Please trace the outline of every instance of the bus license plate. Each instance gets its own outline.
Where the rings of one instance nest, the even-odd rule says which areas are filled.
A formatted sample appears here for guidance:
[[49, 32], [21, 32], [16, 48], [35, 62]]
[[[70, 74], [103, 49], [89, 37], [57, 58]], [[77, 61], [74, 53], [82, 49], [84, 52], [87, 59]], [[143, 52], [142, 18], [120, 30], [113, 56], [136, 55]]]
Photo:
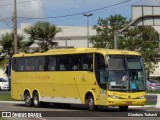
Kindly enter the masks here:
[[131, 105], [132, 103], [132, 101], [127, 101], [126, 103], [127, 105]]

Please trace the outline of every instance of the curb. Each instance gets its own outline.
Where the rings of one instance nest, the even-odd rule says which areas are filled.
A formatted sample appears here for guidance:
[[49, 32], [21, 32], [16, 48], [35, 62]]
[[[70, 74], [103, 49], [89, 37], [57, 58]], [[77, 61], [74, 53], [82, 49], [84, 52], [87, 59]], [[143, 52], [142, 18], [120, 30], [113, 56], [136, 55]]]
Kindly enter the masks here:
[[158, 94], [157, 97], [157, 103], [155, 107], [156, 108], [160, 108], [160, 94]]
[[10, 104], [14, 103], [19, 104], [24, 104], [26, 102], [22, 101], [0, 101], [0, 103], [12, 103]]
[[155, 107], [157, 105], [146, 105], [144, 106], [129, 106], [129, 108], [135, 108], [148, 107]]
[[150, 96], [154, 95], [158, 95], [159, 94], [152, 93], [148, 93], [145, 95], [152, 95]]

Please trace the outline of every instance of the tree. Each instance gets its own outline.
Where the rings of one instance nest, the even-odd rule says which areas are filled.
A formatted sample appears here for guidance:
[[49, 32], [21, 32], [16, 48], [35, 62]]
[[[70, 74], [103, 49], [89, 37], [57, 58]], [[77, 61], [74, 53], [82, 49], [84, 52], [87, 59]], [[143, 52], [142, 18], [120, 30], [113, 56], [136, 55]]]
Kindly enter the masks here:
[[135, 27], [130, 29], [126, 32], [125, 32], [123, 37], [119, 37], [119, 45], [120, 49], [124, 49], [131, 50], [135, 51], [140, 52], [145, 60], [146, 64], [149, 67], [147, 68], [152, 68], [153, 66], [153, 64], [151, 63], [156, 62], [155, 59], [155, 58], [158, 54], [159, 41], [159, 37], [158, 33], [153, 27], [149, 26], [138, 26], [140, 27]]
[[32, 26], [28, 28], [26, 28], [25, 27], [24, 32], [30, 35], [29, 39], [34, 43], [38, 43], [39, 47], [40, 45], [41, 51], [41, 52], [46, 51], [51, 48], [57, 43], [55, 42], [53, 42], [53, 40], [56, 34], [61, 31], [61, 29], [57, 27], [56, 26], [51, 24], [48, 22], [38, 22], [36, 23]]
[[[158, 33], [153, 27], [149, 26], [141, 26], [135, 27], [131, 26], [123, 32], [118, 38], [118, 45], [119, 49], [124, 49], [129, 50], [136, 51], [141, 53], [145, 61], [145, 68], [149, 70], [154, 69], [155, 56], [157, 56], [158, 52], [159, 39], [158, 38]], [[114, 46], [114, 30], [118, 30], [122, 28], [131, 21], [129, 20], [128, 20], [124, 17], [120, 15], [114, 15], [116, 16], [111, 16], [105, 19], [101, 19], [101, 17], [98, 21], [98, 25], [94, 26], [93, 29], [95, 29], [97, 31], [97, 35], [90, 37], [91, 43], [92, 43], [94, 47], [105, 48], [113, 48]]]
[[[0, 39], [0, 44], [3, 48], [3, 50], [1, 52], [0, 67], [4, 69], [5, 69], [8, 63], [9, 58], [12, 53], [13, 53], [14, 47], [14, 33], [5, 33], [7, 34], [3, 34]], [[18, 47], [18, 51], [19, 51], [23, 52], [27, 50], [28, 46], [26, 45], [29, 43], [24, 41], [24, 36], [19, 34], [17, 35]]]
[[114, 40], [113, 42], [114, 36], [114, 30], [117, 30], [121, 28], [128, 23], [127, 18], [125, 18], [120, 15], [114, 15], [116, 16], [111, 16], [105, 19], [99, 18], [98, 23], [98, 24], [93, 26], [93, 29], [95, 29], [97, 33], [97, 35], [95, 35], [91, 37], [90, 36], [90, 41], [93, 45], [93, 47], [104, 48], [113, 48], [114, 46]]

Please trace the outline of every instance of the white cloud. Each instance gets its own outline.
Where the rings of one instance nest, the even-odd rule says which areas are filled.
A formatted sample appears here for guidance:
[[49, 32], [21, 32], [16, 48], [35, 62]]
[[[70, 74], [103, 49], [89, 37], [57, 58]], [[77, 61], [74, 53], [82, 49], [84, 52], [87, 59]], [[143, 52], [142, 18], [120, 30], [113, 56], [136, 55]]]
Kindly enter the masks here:
[[[41, 17], [45, 16], [42, 14], [44, 13], [43, 8], [43, 4], [41, 0], [29, 0], [31, 1], [27, 0], [17, 0], [17, 17], [21, 16], [22, 18], [22, 16], [25, 17]], [[13, 0], [12, 1], [10, 0], [0, 0], [3, 2], [0, 2], [0, 5], [5, 5], [7, 6], [0, 6], [0, 16], [4, 18], [10, 17], [13, 16], [13, 9], [14, 5]], [[8, 4], [10, 4], [10, 5], [6, 5]]]
[[[123, 1], [125, 0], [114, 0], [116, 1], [111, 0], [107, 0], [107, 3], [106, 0], [16, 0], [18, 1], [16, 2], [21, 4], [17, 4], [17, 16], [24, 17], [43, 17], [44, 15], [44, 9], [46, 13], [47, 12], [51, 12], [50, 11], [55, 10], [59, 11], [63, 11], [64, 9], [69, 8], [74, 10], [77, 9], [81, 9], [78, 11], [83, 11], [89, 9], [87, 10], [91, 10], [93, 9], [103, 7], [111, 4], [114, 2], [118, 2]], [[11, 0], [1, 0], [0, 3], [0, 5], [8, 4], [12, 4], [12, 5], [2, 6], [0, 6], [0, 16], [4, 18], [10, 17], [13, 16], [13, 2], [15, 1]], [[160, 0], [134, 0], [137, 1], [142, 1], [142, 4], [154, 5], [158, 5], [160, 4]], [[62, 8], [60, 9], [56, 9], [58, 8]], [[51, 10], [49, 11], [47, 11], [47, 10]], [[20, 3], [23, 2], [25, 3]], [[29, 1], [31, 2], [28, 2]], [[53, 11], [54, 12], [56, 11]]]
[[[50, 17], [67, 15], [77, 13], [79, 13], [96, 9], [112, 5], [126, 1], [127, 0], [16, 0], [18, 1], [16, 2], [21, 4], [17, 4], [17, 16], [20, 17], [26, 17], [33, 18], [38, 17], [36, 18], [45, 17]], [[131, 5], [154, 5], [159, 6], [160, 4], [160, 0], [131, 0], [127, 2], [120, 5], [116, 5], [115, 7], [111, 7], [102, 11], [97, 12], [97, 14], [95, 13], [92, 17], [92, 19], [90, 23], [93, 21], [96, 21], [93, 23], [96, 23], [98, 18], [100, 17], [104, 18], [110, 15], [119, 14], [125, 15], [126, 17], [130, 17]], [[4, 18], [12, 17], [13, 15], [13, 5], [14, 0], [0, 0], [0, 10], [0, 16]], [[6, 21], [9, 23], [7, 24], [12, 24], [11, 18], [10, 21]], [[22, 21], [22, 18], [20, 22], [19, 20], [18, 23], [23, 22], [29, 22], [27, 21]], [[12, 4], [12, 5], [2, 6], [1, 5], [5, 5], [3, 4]], [[53, 21], [55, 20], [56, 22], [56, 19], [46, 19], [49, 20]], [[83, 18], [78, 20], [81, 22], [82, 20], [83, 22]], [[0, 24], [4, 24], [4, 22], [0, 22]], [[74, 24], [79, 24], [79, 22], [74, 22], [76, 23]], [[20, 2], [24, 2], [25, 3], [20, 3]], [[67, 24], [67, 19], [66, 22], [67, 25], [69, 22]], [[37, 21], [39, 20], [34, 20]], [[63, 23], [65, 22], [64, 20]], [[73, 20], [71, 23], [72, 24]]]
[[[43, 12], [44, 14], [43, 8], [43, 4], [41, 0], [37, 1], [33, 1], [25, 3], [23, 4], [25, 5], [19, 4], [17, 6], [17, 16], [31, 17], [35, 17], [33, 18], [38, 17], [36, 18], [40, 17], [43, 17]], [[23, 1], [25, 0], [20, 0]]]

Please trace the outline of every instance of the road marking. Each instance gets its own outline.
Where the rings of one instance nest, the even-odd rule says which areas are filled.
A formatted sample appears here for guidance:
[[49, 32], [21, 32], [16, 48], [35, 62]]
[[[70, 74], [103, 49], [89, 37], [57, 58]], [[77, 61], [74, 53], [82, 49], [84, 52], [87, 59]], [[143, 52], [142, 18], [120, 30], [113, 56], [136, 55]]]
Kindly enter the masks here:
[[106, 115], [98, 114], [94, 114], [102, 117], [114, 117], [112, 116]]
[[[48, 120], [43, 118], [38, 117], [34, 117], [41, 120]], [[34, 118], [34, 120], [35, 120], [35, 119]]]
[[160, 111], [158, 110], [145, 110], [148, 111]]

